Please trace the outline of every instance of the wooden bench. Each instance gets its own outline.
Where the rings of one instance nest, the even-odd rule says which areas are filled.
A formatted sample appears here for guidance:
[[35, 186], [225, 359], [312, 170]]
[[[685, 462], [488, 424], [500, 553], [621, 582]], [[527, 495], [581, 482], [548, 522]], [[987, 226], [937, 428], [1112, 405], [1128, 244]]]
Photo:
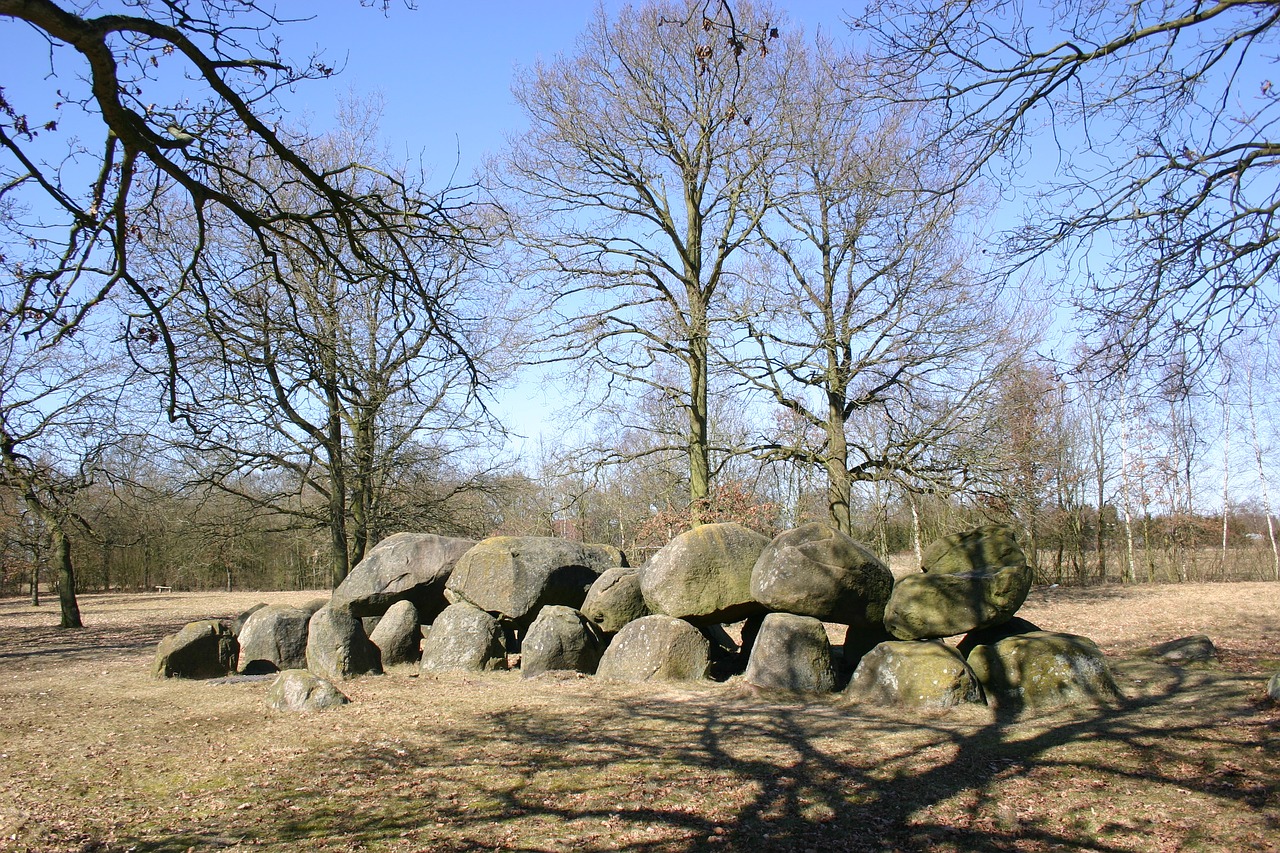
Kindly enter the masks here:
[[154, 590], [158, 593], [167, 593], [172, 592], [172, 586], [157, 585]]

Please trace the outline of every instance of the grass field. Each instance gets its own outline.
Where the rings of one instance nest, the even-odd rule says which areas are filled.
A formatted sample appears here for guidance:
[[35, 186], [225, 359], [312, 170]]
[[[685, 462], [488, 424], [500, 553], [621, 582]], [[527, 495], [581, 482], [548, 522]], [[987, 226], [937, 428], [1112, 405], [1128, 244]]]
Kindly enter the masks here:
[[[192, 619], [231, 616], [258, 601], [302, 604], [316, 593], [101, 595], [82, 599], [86, 630], [66, 633], [52, 627], [56, 609], [0, 600], [0, 850], [58, 851], [347, 850], [829, 851], [1280, 850], [1280, 712], [1265, 701], [1265, 677], [1280, 668], [1280, 584], [1258, 582], [1035, 590], [1021, 614], [1047, 628], [1089, 635], [1107, 651], [1128, 701], [1118, 710], [1072, 709], [1046, 716], [1011, 720], [986, 709], [925, 713], [842, 705], [836, 697], [800, 702], [755, 695], [736, 682], [685, 689], [600, 683], [593, 678], [499, 675], [418, 676], [412, 669], [344, 683], [352, 705], [313, 715], [285, 715], [265, 708], [265, 682], [229, 684], [152, 680], [147, 673], [157, 640]], [[1139, 646], [1203, 631], [1219, 644], [1222, 665], [1179, 669], [1131, 659]]]

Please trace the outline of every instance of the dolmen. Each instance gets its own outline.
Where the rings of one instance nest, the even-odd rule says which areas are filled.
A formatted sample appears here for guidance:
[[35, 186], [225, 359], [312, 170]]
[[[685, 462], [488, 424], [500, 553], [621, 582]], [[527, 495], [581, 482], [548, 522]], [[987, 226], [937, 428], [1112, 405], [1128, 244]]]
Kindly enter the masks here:
[[[619, 549], [549, 537], [497, 536], [478, 541], [414, 533], [395, 533], [371, 549], [329, 599], [301, 609], [259, 605], [230, 622], [193, 623], [162, 642], [153, 668], [157, 677], [211, 678], [232, 674], [280, 673], [270, 701], [274, 708], [305, 709], [341, 704], [335, 683], [407, 666], [432, 677], [447, 672], [483, 673], [518, 668], [524, 678], [559, 672], [619, 681], [689, 683], [732, 677], [753, 692], [834, 697], [839, 702], [926, 708], [989, 704], [1017, 713], [1075, 705], [1108, 705], [1122, 698], [1100, 649], [1088, 638], [1050, 631], [1017, 616], [1035, 578], [1011, 529], [990, 524], [940, 538], [924, 551], [919, 571], [896, 580], [886, 564], [864, 545], [826, 523], [808, 523], [770, 539], [738, 523], [705, 524], [676, 536], [641, 566], [632, 567]], [[1205, 642], [1197, 641], [1156, 651], [1167, 657], [1203, 657]]]

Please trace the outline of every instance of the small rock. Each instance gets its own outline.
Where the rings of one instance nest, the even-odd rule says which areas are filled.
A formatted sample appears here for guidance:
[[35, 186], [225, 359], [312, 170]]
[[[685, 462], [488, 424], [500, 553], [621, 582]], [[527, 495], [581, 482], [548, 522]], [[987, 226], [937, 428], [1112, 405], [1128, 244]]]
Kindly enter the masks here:
[[294, 712], [306, 712], [320, 710], [347, 704], [350, 700], [330, 682], [317, 676], [306, 670], [295, 669], [282, 671], [275, 679], [268, 690], [267, 705], [275, 710]]
[[403, 663], [417, 663], [420, 657], [421, 634], [418, 611], [414, 604], [408, 600], [402, 600], [390, 606], [369, 636], [370, 641], [379, 649], [383, 666], [390, 666]]
[[581, 612], [570, 607], [552, 605], [543, 608], [529, 628], [521, 645], [521, 672], [523, 677], [531, 677], [543, 672], [564, 670], [592, 675], [596, 670], [605, 646], [602, 634]]
[[367, 674], [380, 674], [382, 670], [378, 650], [369, 640], [364, 631], [362, 622], [346, 608], [326, 606], [316, 611], [310, 619], [306, 652], [307, 669], [320, 677], [336, 681]]
[[606, 634], [613, 635], [629, 622], [650, 614], [641, 592], [638, 569], [630, 567], [620, 566], [607, 569], [592, 583], [581, 609], [582, 614]]
[[260, 674], [290, 669], [302, 669], [306, 667], [306, 651], [309, 621], [313, 612], [300, 608], [268, 606], [255, 609], [247, 618], [239, 633], [239, 671], [245, 674]]
[[1199, 634], [1172, 640], [1139, 650], [1136, 655], [1175, 664], [1216, 662], [1218, 658], [1217, 648], [1207, 635]]

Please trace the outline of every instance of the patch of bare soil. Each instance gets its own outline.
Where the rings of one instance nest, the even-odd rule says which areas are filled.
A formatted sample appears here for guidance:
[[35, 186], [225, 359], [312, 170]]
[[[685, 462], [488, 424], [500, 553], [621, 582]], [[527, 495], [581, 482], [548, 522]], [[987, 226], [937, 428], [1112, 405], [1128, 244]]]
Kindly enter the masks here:
[[[342, 684], [353, 704], [311, 716], [279, 714], [264, 707], [266, 683], [214, 684], [148, 678], [155, 641], [192, 618], [229, 617], [259, 600], [301, 604], [316, 594], [89, 596], [82, 602], [88, 629], [79, 633], [47, 628], [56, 612], [0, 601], [0, 849], [25, 851], [352, 850], [825, 851], [1280, 850], [1280, 714], [1264, 701], [1264, 670], [1280, 668], [1280, 589], [1270, 583], [1036, 591], [1022, 614], [1043, 627], [1090, 635], [1109, 653], [1128, 700], [1115, 709], [1076, 708], [1041, 717], [1013, 718], [982, 708], [930, 714], [842, 704], [837, 697], [804, 702], [754, 695], [737, 683], [680, 689], [546, 675], [524, 681], [517, 674], [418, 676], [411, 668]], [[1224, 665], [1176, 668], [1128, 658], [1137, 647], [1203, 631], [1223, 649]]]

